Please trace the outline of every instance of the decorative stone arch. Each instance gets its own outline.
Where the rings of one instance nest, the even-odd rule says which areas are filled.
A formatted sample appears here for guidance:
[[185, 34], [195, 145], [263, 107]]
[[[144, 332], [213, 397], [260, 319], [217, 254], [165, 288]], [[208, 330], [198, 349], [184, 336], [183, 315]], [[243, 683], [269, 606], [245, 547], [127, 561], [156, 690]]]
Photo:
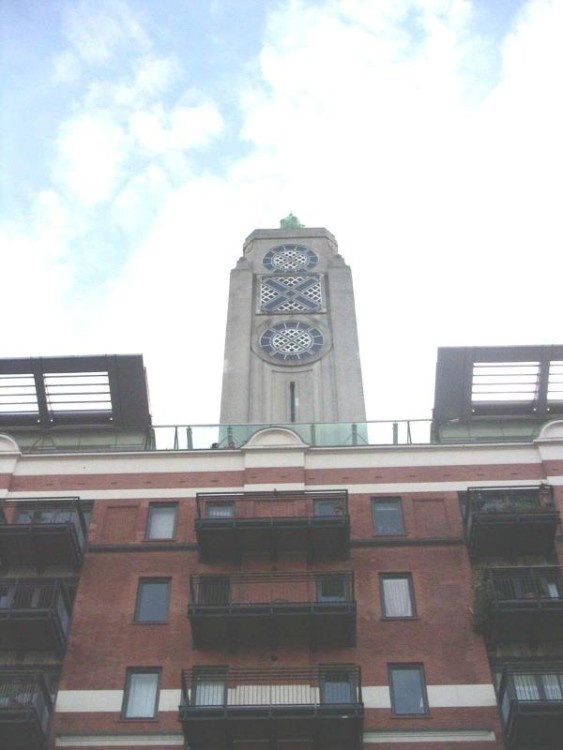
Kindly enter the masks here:
[[9, 435], [0, 433], [0, 453], [21, 453], [20, 449], [16, 441]]
[[290, 429], [285, 427], [266, 427], [253, 434], [243, 447], [243, 450], [272, 448], [273, 449], [284, 448], [303, 449], [309, 447], [300, 437], [297, 433]]

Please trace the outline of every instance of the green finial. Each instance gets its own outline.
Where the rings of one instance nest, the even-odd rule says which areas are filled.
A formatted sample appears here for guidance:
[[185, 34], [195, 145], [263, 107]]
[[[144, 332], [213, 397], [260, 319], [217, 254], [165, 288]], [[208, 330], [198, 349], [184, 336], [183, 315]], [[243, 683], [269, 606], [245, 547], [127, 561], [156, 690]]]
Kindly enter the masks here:
[[280, 228], [285, 229], [294, 229], [303, 228], [304, 226], [299, 220], [296, 216], [295, 217], [291, 211], [285, 218], [281, 219], [280, 224]]

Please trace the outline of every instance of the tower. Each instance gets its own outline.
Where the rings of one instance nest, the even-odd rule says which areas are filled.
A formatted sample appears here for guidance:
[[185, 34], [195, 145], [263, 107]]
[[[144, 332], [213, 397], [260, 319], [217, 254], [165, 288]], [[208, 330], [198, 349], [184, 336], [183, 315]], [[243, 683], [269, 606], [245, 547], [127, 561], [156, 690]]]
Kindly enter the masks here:
[[339, 254], [335, 237], [324, 228], [304, 228], [293, 222], [282, 222], [282, 229], [258, 229], [251, 233], [244, 244], [243, 255], [231, 273], [220, 420], [222, 424], [275, 423], [279, 424], [304, 423], [365, 422], [365, 411], [351, 271]]

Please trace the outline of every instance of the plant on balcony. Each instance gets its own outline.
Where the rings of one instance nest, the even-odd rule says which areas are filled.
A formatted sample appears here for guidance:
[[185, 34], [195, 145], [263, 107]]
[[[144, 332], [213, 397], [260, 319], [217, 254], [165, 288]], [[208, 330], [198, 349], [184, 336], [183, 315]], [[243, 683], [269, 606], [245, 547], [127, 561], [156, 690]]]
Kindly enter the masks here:
[[490, 613], [493, 597], [486, 569], [475, 570], [473, 577], [473, 598], [472, 623], [474, 631], [479, 634], [484, 635], [488, 632], [490, 621]]

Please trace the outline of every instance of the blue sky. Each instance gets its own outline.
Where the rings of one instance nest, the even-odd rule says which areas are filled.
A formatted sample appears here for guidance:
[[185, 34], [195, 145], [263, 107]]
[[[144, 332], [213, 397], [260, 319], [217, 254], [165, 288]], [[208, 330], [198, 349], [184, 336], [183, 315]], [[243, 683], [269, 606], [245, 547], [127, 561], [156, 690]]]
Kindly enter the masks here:
[[560, 267], [563, 230], [560, 221], [563, 165], [561, 89], [563, 0], [4, 0], [0, 7], [2, 36], [0, 253], [4, 272], [2, 356], [137, 352], [145, 354], [155, 422], [214, 422], [218, 414], [229, 271], [236, 263], [245, 237], [256, 227], [275, 226], [291, 209], [307, 226], [325, 226], [337, 236], [341, 253], [354, 272], [368, 414], [371, 419], [430, 416], [436, 347], [447, 345], [562, 343], [556, 279]]

